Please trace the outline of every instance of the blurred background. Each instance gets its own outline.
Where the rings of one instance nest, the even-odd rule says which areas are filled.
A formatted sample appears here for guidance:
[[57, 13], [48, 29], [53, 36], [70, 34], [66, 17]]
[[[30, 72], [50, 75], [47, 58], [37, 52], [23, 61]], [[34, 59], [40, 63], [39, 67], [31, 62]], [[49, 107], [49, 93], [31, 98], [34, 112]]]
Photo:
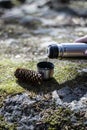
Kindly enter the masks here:
[[85, 0], [0, 0], [0, 50], [0, 55], [5, 56], [3, 57], [23, 58], [27, 59], [27, 57], [31, 59], [39, 57], [43, 57], [45, 53], [44, 48], [45, 47], [54, 42], [60, 43], [63, 42], [72, 42], [78, 38], [87, 34], [87, 1]]

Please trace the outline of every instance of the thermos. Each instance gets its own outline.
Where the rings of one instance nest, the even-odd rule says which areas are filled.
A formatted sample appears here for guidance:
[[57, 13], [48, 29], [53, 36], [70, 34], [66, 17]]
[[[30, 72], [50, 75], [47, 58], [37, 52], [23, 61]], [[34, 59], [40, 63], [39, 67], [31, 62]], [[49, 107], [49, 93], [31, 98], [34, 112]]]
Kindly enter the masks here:
[[49, 58], [60, 58], [58, 57], [63, 58], [73, 58], [77, 57], [81, 58], [84, 57], [82, 58], [87, 58], [87, 44], [85, 43], [62, 43], [60, 44], [52, 44], [48, 46], [47, 50], [47, 54]]

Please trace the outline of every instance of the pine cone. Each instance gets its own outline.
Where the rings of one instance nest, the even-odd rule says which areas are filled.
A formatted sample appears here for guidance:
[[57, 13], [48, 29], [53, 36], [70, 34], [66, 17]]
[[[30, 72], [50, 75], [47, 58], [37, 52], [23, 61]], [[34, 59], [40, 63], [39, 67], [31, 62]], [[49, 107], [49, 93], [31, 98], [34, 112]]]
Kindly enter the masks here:
[[42, 75], [39, 73], [35, 71], [22, 68], [18, 68], [18, 70], [17, 68], [14, 74], [16, 78], [18, 78], [19, 81], [25, 82], [33, 84], [41, 84], [42, 80]]

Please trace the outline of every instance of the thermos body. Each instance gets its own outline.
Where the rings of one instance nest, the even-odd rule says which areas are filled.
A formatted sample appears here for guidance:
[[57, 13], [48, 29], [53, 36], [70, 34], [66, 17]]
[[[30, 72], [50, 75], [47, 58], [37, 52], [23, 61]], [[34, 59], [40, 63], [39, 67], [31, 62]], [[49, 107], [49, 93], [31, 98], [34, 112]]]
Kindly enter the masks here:
[[83, 57], [87, 58], [87, 44], [85, 43], [63, 43], [59, 44], [52, 44], [48, 46], [47, 50], [47, 54], [49, 58], [58, 58], [59, 57], [63, 58], [66, 57], [64, 58], [68, 57], [70, 58], [71, 57]]

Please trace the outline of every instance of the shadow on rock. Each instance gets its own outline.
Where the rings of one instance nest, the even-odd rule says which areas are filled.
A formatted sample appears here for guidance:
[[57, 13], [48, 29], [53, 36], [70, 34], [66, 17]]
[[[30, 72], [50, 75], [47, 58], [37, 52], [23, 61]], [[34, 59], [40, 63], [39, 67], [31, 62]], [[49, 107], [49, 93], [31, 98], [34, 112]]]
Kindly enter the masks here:
[[35, 86], [22, 83], [18, 82], [20, 86], [21, 85], [24, 88], [28, 90], [36, 93], [37, 94], [41, 94], [41, 95], [50, 93], [52, 97], [52, 101], [55, 101], [55, 103], [58, 107], [58, 105], [65, 106], [69, 107], [71, 110], [87, 110], [87, 75], [79, 75], [77, 76], [73, 79], [63, 82], [65, 83], [60, 84], [54, 79], [53, 79], [49, 81], [44, 81], [42, 85], [38, 86]]
[[75, 89], [76, 86], [83, 85], [87, 83], [87, 75], [83, 73], [84, 74], [79, 75], [79, 74], [74, 78], [70, 80], [68, 80], [61, 84], [59, 85], [63, 87], [67, 85], [72, 88], [74, 87]]
[[[56, 90], [58, 91], [66, 87], [67, 85], [73, 92], [73, 88], [74, 89], [80, 86], [84, 86], [84, 83], [86, 87], [87, 80], [87, 76], [85, 75], [79, 75], [73, 79], [67, 81], [61, 84], [59, 84], [55, 78], [49, 79], [51, 80], [43, 81], [44, 82], [40, 85], [27, 83], [17, 80], [17, 83], [22, 87], [25, 89], [27, 89], [27, 90], [35, 92], [36, 94], [43, 93], [41, 94], [46, 94], [50, 92], [52, 92]], [[83, 93], [79, 95], [81, 95], [81, 96], [86, 93], [86, 90], [85, 90], [81, 92]], [[61, 97], [62, 99], [62, 96]]]
[[60, 89], [59, 83], [55, 80], [57, 79], [52, 78], [52, 79], [46, 81], [42, 81], [44, 82], [40, 85], [27, 83], [17, 80], [17, 83], [22, 87], [25, 89], [27, 89], [27, 90], [35, 92], [37, 94], [41, 93], [45, 94], [53, 91], [57, 89]]
[[65, 82], [61, 84], [60, 83], [61, 89], [56, 91], [58, 92], [57, 93], [60, 98], [63, 102], [65, 102], [69, 103], [73, 101], [78, 101], [83, 100], [80, 98], [85, 98], [87, 94], [87, 75], [79, 75], [77, 76], [73, 79]]

